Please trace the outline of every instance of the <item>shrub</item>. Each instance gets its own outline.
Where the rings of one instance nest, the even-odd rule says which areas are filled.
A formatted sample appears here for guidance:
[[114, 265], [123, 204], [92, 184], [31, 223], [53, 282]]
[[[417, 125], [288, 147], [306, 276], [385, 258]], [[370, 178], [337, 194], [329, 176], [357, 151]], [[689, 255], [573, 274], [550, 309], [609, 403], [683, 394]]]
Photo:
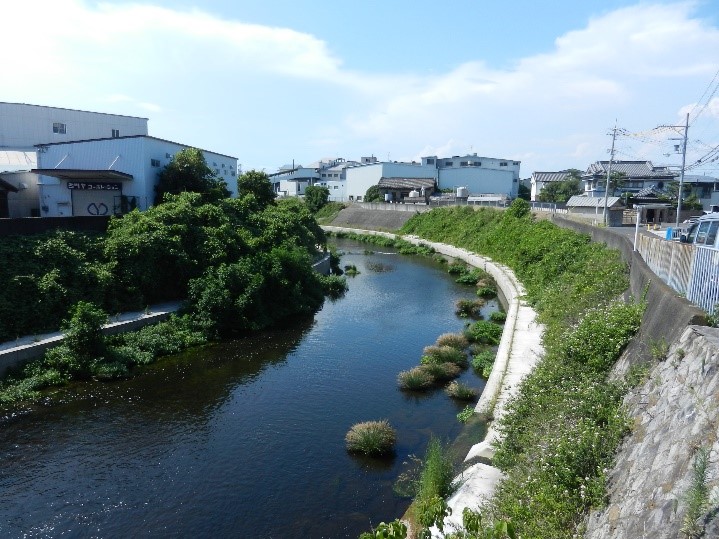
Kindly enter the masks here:
[[437, 496], [444, 498], [450, 495], [452, 491], [453, 469], [452, 459], [446, 447], [441, 443], [439, 439], [432, 437], [428, 444], [419, 479], [417, 491], [416, 501], [421, 502]]
[[435, 382], [451, 380], [459, 376], [461, 372], [461, 367], [454, 363], [449, 362], [441, 363], [435, 363], [431, 362], [420, 366], [421, 369], [431, 375]]
[[458, 284], [475, 285], [481, 280], [484, 280], [488, 278], [487, 273], [482, 270], [478, 268], [474, 268], [470, 270], [467, 269], [457, 278], [455, 280]]
[[446, 393], [452, 398], [459, 400], [474, 400], [477, 396], [477, 390], [459, 382], [453, 381], [448, 385], [446, 389]]
[[462, 411], [457, 414], [457, 418], [459, 422], [463, 423], [467, 423], [471, 417], [475, 414], [475, 408], [471, 405], [467, 405]]
[[435, 344], [440, 347], [448, 346], [457, 350], [464, 351], [467, 347], [469, 343], [464, 335], [460, 333], [445, 333], [438, 337]]
[[465, 318], [469, 318], [477, 320], [481, 318], [481, 308], [486, 302], [482, 299], [469, 300], [467, 299], [459, 299], [456, 304], [455, 314], [460, 317]]
[[491, 373], [496, 356], [494, 352], [490, 350], [485, 350], [474, 356], [472, 361], [472, 365], [475, 370], [482, 375], [483, 378], [488, 379]]
[[396, 441], [396, 433], [387, 420], [382, 420], [378, 421], [370, 421], [354, 424], [346, 435], [345, 440], [348, 452], [359, 453], [371, 456], [379, 456], [388, 454], [393, 452]]
[[440, 346], [432, 345], [424, 348], [423, 352], [423, 356], [421, 360], [421, 364], [434, 363], [440, 363], [451, 362], [463, 367], [467, 365], [467, 357], [464, 352], [448, 346]]
[[505, 312], [501, 311], [495, 311], [490, 314], [489, 320], [493, 322], [498, 323], [504, 323], [506, 320], [507, 315]]
[[487, 299], [495, 297], [497, 294], [496, 288], [489, 286], [484, 286], [477, 288], [476, 296]]
[[503, 329], [501, 326], [487, 321], [478, 321], [466, 328], [465, 335], [469, 341], [481, 344], [495, 345], [499, 344]]
[[456, 259], [449, 263], [447, 269], [448, 273], [460, 275], [467, 272], [467, 267], [466, 263], [461, 260]]
[[416, 367], [407, 371], [403, 371], [399, 373], [397, 378], [400, 389], [407, 390], [415, 390], [415, 391], [428, 389], [434, 385], [435, 381], [434, 377], [431, 374], [421, 367]]
[[346, 275], [351, 276], [355, 276], [359, 274], [360, 273], [356, 266], [357, 265], [352, 264], [350, 265], [345, 265], [344, 267], [344, 271]]

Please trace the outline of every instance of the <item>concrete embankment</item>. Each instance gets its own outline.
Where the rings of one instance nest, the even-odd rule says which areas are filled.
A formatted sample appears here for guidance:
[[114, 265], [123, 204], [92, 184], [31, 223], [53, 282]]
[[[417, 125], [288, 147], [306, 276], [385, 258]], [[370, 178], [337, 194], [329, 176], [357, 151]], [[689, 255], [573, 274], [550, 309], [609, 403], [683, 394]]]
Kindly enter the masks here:
[[[486, 438], [471, 448], [464, 461], [480, 457], [491, 459], [493, 454], [492, 443], [498, 438], [498, 432], [494, 427], [496, 420], [505, 413], [507, 403], [516, 392], [520, 382], [532, 369], [543, 353], [541, 341], [543, 328], [536, 321], [536, 313], [523, 301], [524, 289], [510, 269], [469, 251], [446, 244], [427, 241], [413, 236], [400, 236], [390, 233], [325, 225], [324, 230], [335, 232], [353, 232], [394, 238], [399, 237], [414, 244], [422, 244], [430, 246], [443, 255], [463, 260], [469, 264], [487, 271], [495, 280], [507, 304], [507, 318], [491, 375], [476, 407], [476, 411], [493, 420], [489, 422]], [[498, 469], [484, 463], [475, 463], [462, 473], [459, 479], [462, 485], [447, 502], [453, 513], [446, 521], [448, 525], [461, 525], [462, 512], [465, 507], [476, 509], [483, 499], [491, 496], [502, 475]]]
[[[4, 375], [8, 369], [34, 358], [42, 356], [45, 351], [60, 344], [64, 337], [62, 331], [22, 337], [16, 340], [0, 344], [0, 376]], [[110, 318], [109, 323], [104, 326], [103, 331], [104, 335], [110, 335], [137, 330], [148, 325], [156, 324], [166, 319], [180, 308], [180, 301], [150, 306], [145, 311], [124, 313]]]

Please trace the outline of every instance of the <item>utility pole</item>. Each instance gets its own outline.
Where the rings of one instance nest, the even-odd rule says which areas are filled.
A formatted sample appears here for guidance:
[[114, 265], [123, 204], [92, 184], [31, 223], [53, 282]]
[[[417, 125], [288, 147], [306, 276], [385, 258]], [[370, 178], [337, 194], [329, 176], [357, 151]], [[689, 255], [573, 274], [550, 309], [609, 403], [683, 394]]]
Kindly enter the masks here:
[[686, 153], [688, 133], [689, 121], [689, 112], [686, 115], [686, 120], [684, 128], [684, 134], [682, 154], [682, 162], [680, 176], [678, 195], [677, 210], [676, 221], [675, 225], [678, 229], [679, 224], [682, 200], [683, 185], [685, 168]]
[[610, 152], [610, 158], [607, 173], [605, 191], [603, 214], [603, 220], [604, 226], [608, 226], [608, 212], [607, 208], [608, 202], [608, 194], [612, 167], [614, 155], [615, 143], [617, 128], [615, 119], [615, 125], [613, 129], [612, 138], [612, 144]]

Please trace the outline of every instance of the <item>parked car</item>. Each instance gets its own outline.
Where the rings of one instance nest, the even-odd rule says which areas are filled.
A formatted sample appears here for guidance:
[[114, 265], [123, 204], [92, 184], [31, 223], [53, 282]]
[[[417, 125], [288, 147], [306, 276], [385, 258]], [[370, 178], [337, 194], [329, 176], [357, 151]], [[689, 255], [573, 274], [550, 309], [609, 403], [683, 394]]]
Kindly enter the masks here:
[[681, 234], [679, 240], [683, 243], [690, 243], [718, 249], [717, 240], [719, 229], [719, 213], [718, 212], [708, 213], [698, 218], [696, 222], [692, 223], [686, 232]]

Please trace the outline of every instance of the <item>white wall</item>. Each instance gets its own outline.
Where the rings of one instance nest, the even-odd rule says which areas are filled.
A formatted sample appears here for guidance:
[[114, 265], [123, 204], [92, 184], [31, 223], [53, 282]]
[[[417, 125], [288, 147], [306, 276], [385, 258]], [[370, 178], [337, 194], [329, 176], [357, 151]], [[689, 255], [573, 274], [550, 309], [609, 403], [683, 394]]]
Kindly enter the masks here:
[[364, 197], [368, 188], [374, 185], [377, 185], [382, 177], [389, 178], [436, 178], [437, 171], [434, 167], [421, 166], [420, 164], [400, 163], [383, 162], [374, 164], [356, 167], [351, 167], [346, 169], [347, 185], [347, 199], [358, 200], [358, 197]]
[[[32, 148], [34, 145], [112, 137], [114, 129], [119, 131], [119, 136], [148, 135], [148, 119], [142, 118], [33, 105], [0, 102], [0, 148]], [[53, 133], [53, 123], [65, 124], [66, 133]]]
[[[160, 172], [171, 160], [175, 153], [187, 147], [180, 144], [150, 137], [128, 137], [122, 138], [48, 145], [38, 155], [38, 168], [57, 169], [111, 170], [132, 175], [132, 180], [84, 180], [106, 183], [122, 183], [121, 191], [85, 191], [68, 189], [67, 181], [48, 176], [39, 176], [39, 189], [41, 216], [84, 215], [84, 210], [92, 203], [104, 203], [112, 213], [116, 196], [138, 197], [138, 209], [143, 210], [154, 204], [154, 189]], [[203, 151], [206, 160], [211, 169], [220, 171], [220, 177], [226, 181], [233, 196], [237, 196], [236, 168], [238, 159], [210, 152]]]
[[440, 189], [451, 188], [455, 188], [459, 186], [467, 186], [470, 194], [505, 194], [512, 198], [516, 198], [518, 191], [518, 179], [514, 178], [513, 170], [504, 170], [486, 169], [483, 167], [463, 167], [461, 168], [444, 168], [439, 170], [439, 176], [438, 185]]

